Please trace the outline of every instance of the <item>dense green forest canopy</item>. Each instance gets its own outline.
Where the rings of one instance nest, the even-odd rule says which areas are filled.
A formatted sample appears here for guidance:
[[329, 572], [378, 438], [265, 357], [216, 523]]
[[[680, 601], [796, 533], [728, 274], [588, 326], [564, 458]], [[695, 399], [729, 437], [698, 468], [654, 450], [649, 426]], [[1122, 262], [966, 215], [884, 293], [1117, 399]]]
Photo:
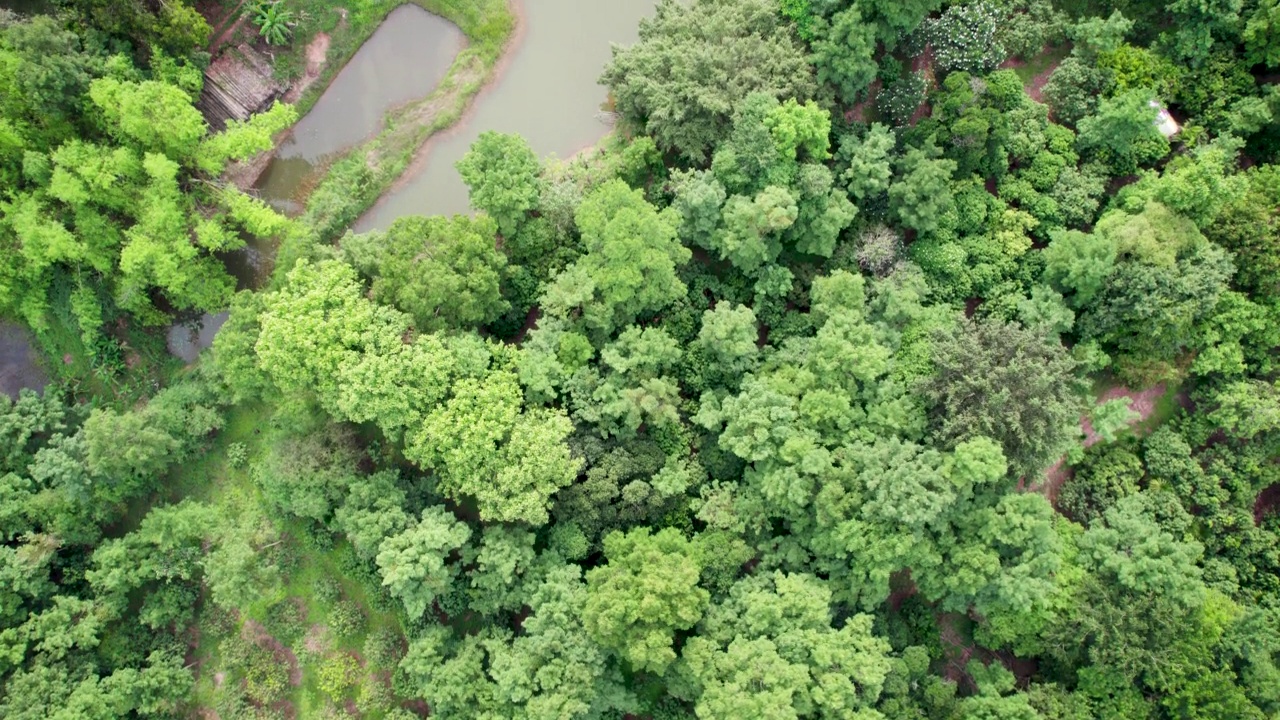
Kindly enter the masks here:
[[[484, 133], [456, 168], [470, 189], [475, 217], [403, 217], [388, 229], [326, 241], [305, 219], [287, 219], [223, 178], [227, 164], [264, 152], [297, 115], [285, 104], [214, 134], [196, 108], [211, 29], [185, 2], [59, 0], [45, 15], [0, 14], [0, 316], [27, 325], [53, 363], [86, 362], [106, 384], [70, 381], [0, 399], [0, 717], [15, 719], [344, 717], [517, 719], [1167, 720], [1280, 719], [1280, 4], [1273, 0], [660, 0], [634, 46], [617, 48], [602, 74], [620, 120], [616, 134], [573, 161], [541, 161], [520, 136]], [[132, 383], [131, 343], [185, 314], [230, 308], [211, 351], [150, 387]], [[290, 253], [267, 288], [238, 290], [223, 261], [249, 238], [288, 243]], [[281, 0], [288, 12], [308, 12], [308, 0]]]

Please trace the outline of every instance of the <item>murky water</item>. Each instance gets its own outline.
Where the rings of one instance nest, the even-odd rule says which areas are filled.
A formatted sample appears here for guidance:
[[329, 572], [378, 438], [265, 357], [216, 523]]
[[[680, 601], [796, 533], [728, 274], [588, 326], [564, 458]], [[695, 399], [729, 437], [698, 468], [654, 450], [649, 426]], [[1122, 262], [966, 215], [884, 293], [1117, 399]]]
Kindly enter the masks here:
[[[274, 265], [276, 246], [273, 241], [248, 237], [244, 248], [220, 255], [228, 271], [236, 280], [236, 290], [260, 290], [269, 282]], [[197, 318], [174, 323], [169, 327], [166, 337], [166, 345], [169, 353], [187, 362], [195, 361], [201, 351], [210, 347], [218, 330], [228, 317], [226, 312], [203, 314]]]
[[29, 16], [44, 13], [49, 13], [53, 8], [51, 0], [0, 0], [0, 9], [5, 9], [10, 10], [21, 15]]
[[276, 241], [246, 236], [246, 243], [243, 248], [220, 255], [229, 274], [236, 278], [236, 290], [257, 290], [266, 286], [274, 269]]
[[387, 228], [397, 217], [413, 214], [452, 214], [469, 212], [467, 192], [454, 166], [483, 130], [491, 130], [523, 135], [537, 154], [567, 157], [599, 140], [610, 129], [599, 110], [608, 93], [597, 81], [610, 55], [611, 42], [628, 45], [638, 40], [638, 20], [653, 13], [655, 0], [524, 0], [522, 37], [497, 81], [483, 92], [461, 124], [430, 141], [421, 170], [358, 221], [356, 231]]
[[306, 116], [295, 125], [289, 138], [279, 146], [276, 156], [256, 184], [263, 197], [287, 213], [296, 214], [300, 209], [296, 201], [299, 191], [314, 181], [314, 171], [325, 159], [366, 139], [380, 131], [387, 109], [427, 96], [441, 80], [464, 43], [464, 36], [456, 25], [413, 4], [406, 4], [392, 11], [335, 78]]
[[20, 389], [29, 388], [39, 391], [47, 385], [48, 377], [38, 363], [38, 354], [32, 344], [32, 337], [24, 327], [10, 321], [0, 321], [0, 392], [16, 398]]
[[226, 311], [214, 314], [205, 314], [197, 319], [172, 325], [166, 334], [166, 345], [169, 353], [187, 362], [194, 362], [202, 350], [212, 346], [215, 335], [229, 316]]

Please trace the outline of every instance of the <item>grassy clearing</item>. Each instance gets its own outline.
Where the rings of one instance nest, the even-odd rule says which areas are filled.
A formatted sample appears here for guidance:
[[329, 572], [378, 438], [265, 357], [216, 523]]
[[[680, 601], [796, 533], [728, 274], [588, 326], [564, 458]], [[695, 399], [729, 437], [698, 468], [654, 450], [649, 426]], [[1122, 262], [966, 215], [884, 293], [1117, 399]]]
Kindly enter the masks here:
[[[273, 538], [260, 552], [280, 570], [280, 582], [232, 613], [214, 605], [207, 593], [200, 601], [192, 659], [196, 661], [198, 678], [192, 694], [193, 707], [214, 709], [223, 717], [235, 717], [246, 705], [245, 688], [259, 678], [293, 667], [281, 659], [284, 647], [296, 660], [300, 682], [282, 686], [272, 708], [292, 707], [296, 717], [320, 717], [337, 705], [351, 702], [366, 710], [361, 717], [378, 718], [396, 702], [385, 683], [392, 669], [385, 657], [369, 656], [370, 643], [398, 647], [404, 635], [402, 617], [345, 540], [331, 540], [310, 530], [304, 523], [270, 516], [249, 469], [272, 435], [267, 429], [271, 408], [263, 404], [243, 404], [229, 409], [226, 425], [206, 454], [172, 472], [163, 500], [195, 499], [212, 505], [229, 524]], [[246, 646], [257, 652], [247, 664], [243, 655]], [[243, 449], [241, 461], [231, 459]]]
[[1162, 390], [1158, 396], [1154, 396], [1153, 387], [1131, 390], [1128, 385], [1112, 372], [1102, 372], [1093, 378], [1091, 389], [1092, 396], [1100, 398], [1117, 389], [1125, 390], [1122, 396], [1130, 397], [1134, 402], [1134, 408], [1144, 416], [1122, 432], [1131, 433], [1139, 437], [1145, 437], [1171, 419], [1181, 407], [1181, 399], [1186, 391], [1185, 382], [1177, 379], [1167, 380], [1161, 383]]
[[1026, 63], [1016, 67], [1015, 72], [1025, 85], [1030, 84], [1038, 76], [1059, 64], [1070, 54], [1071, 48], [1069, 44], [1049, 48], [1043, 52], [1029, 59]]
[[[515, 26], [515, 17], [506, 0], [414, 0], [419, 5], [456, 23], [469, 40], [437, 87], [428, 97], [390, 112], [380, 135], [353, 149], [334, 162], [307, 201], [300, 229], [283, 240], [277, 258], [277, 278], [287, 272], [298, 258], [307, 255], [315, 245], [332, 241], [348, 228], [407, 169], [417, 149], [432, 135], [458, 122], [471, 99], [489, 81]], [[306, 111], [328, 81], [317, 82], [299, 104], [299, 112]], [[336, 72], [358, 45], [339, 51], [329, 63], [327, 72]], [[372, 4], [383, 15], [402, 3], [389, 1]], [[377, 23], [372, 21], [362, 35], [367, 38]], [[353, 13], [350, 27], [358, 27]]]

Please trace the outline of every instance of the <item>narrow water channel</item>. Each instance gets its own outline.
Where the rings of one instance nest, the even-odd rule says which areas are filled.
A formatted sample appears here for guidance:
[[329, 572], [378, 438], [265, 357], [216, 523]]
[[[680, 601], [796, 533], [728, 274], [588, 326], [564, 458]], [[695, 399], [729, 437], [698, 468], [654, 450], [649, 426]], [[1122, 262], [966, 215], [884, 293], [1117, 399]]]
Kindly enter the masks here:
[[393, 107], [430, 95], [464, 45], [465, 37], [456, 25], [413, 4], [405, 4], [393, 10], [338, 74], [306, 116], [298, 121], [256, 184], [262, 197], [289, 215], [301, 212], [297, 197], [315, 178], [316, 171], [326, 160], [374, 135], [381, 129], [385, 113]]
[[611, 128], [600, 112], [608, 92], [596, 82], [611, 54], [610, 43], [631, 44], [638, 39], [638, 20], [653, 14], [655, 0], [523, 0], [520, 35], [493, 84], [484, 90], [460, 125], [428, 141], [417, 174], [405, 180], [359, 220], [355, 229], [359, 232], [387, 227], [398, 217], [414, 214], [454, 214], [470, 212], [467, 192], [454, 166], [481, 133], [487, 130], [521, 134], [538, 154], [567, 157], [599, 140]]

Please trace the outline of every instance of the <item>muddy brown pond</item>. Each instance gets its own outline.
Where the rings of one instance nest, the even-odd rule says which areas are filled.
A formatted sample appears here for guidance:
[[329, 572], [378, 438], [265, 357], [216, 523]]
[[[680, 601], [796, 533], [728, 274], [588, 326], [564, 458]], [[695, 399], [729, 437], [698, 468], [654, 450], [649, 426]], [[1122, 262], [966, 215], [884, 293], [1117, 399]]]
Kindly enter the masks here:
[[554, 154], [563, 158], [595, 143], [611, 129], [601, 108], [608, 91], [597, 82], [611, 54], [611, 43], [627, 45], [637, 41], [639, 19], [653, 15], [655, 0], [523, 0], [519, 34], [495, 81], [480, 94], [460, 124], [429, 141], [416, 174], [403, 180], [355, 225], [356, 232], [386, 228], [398, 217], [417, 214], [454, 214], [470, 212], [467, 191], [454, 166], [480, 134], [487, 130], [521, 134], [539, 156]]
[[413, 4], [405, 4], [393, 10], [338, 74], [306, 116], [299, 120], [255, 185], [262, 197], [290, 215], [301, 211], [296, 198], [315, 178], [315, 173], [328, 159], [376, 134], [381, 129], [385, 113], [392, 108], [428, 96], [441, 80], [463, 46], [465, 38], [456, 25]]

